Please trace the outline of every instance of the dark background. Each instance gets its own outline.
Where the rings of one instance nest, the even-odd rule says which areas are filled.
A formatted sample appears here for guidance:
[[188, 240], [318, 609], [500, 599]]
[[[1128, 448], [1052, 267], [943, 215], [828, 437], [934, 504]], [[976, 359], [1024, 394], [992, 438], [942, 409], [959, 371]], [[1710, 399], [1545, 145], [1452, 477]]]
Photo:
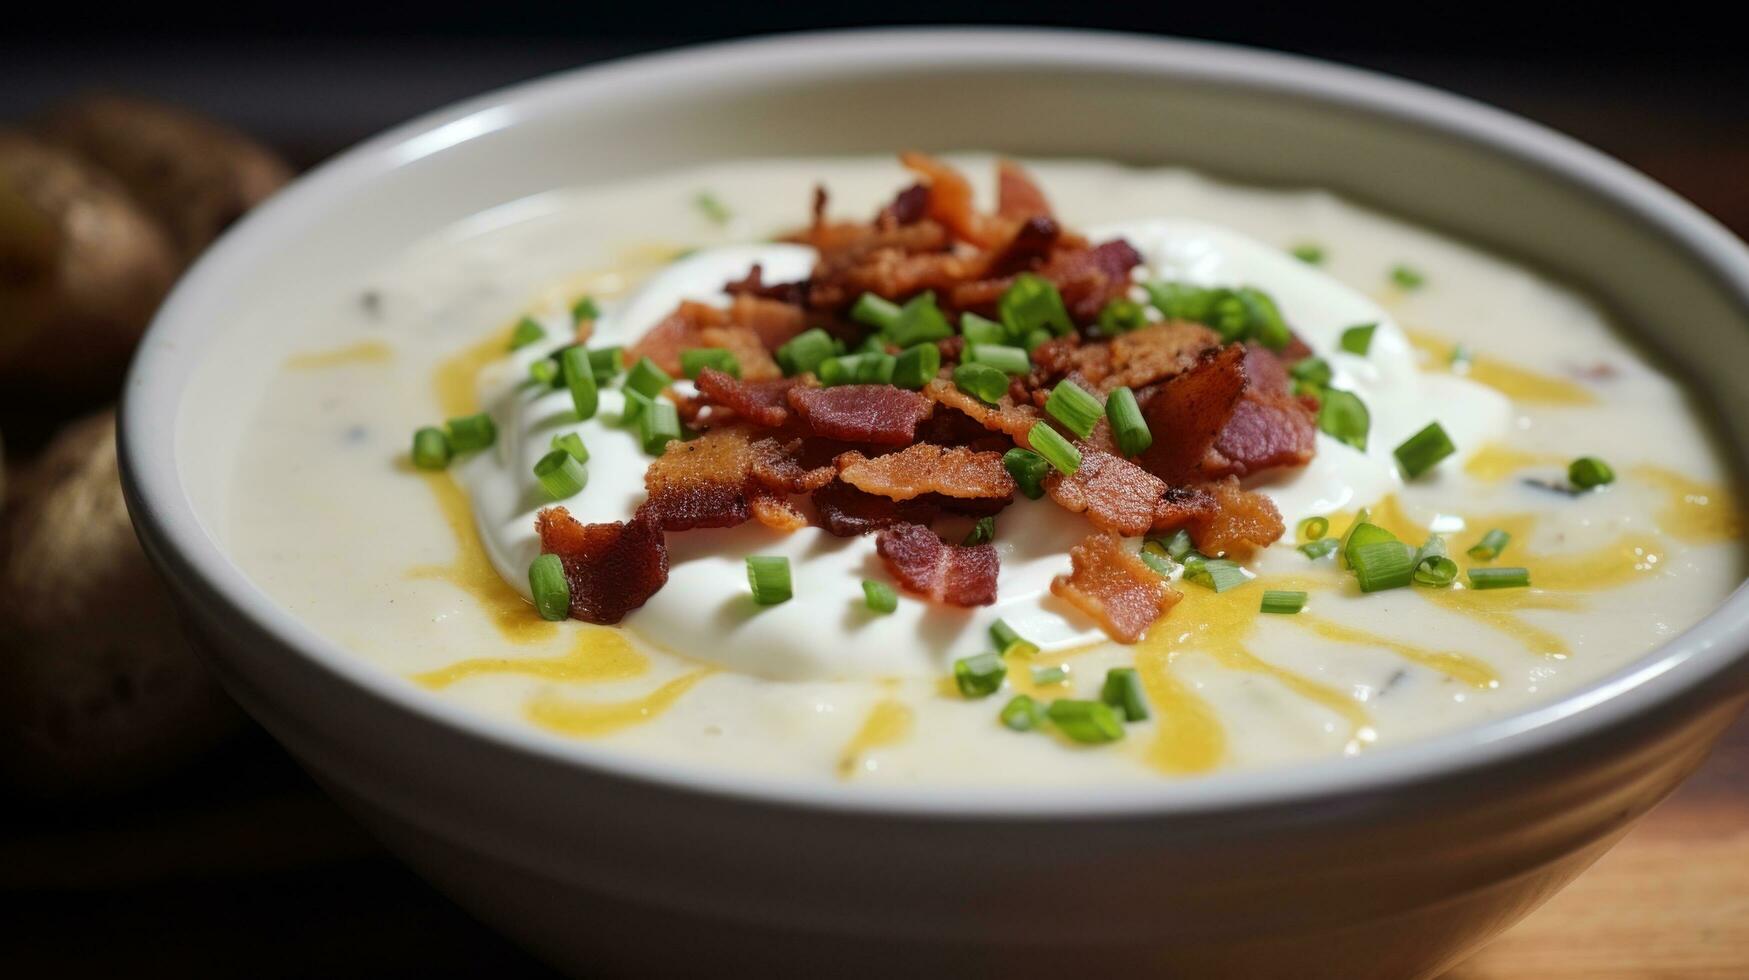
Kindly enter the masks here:
[[[1169, 33], [1316, 55], [1414, 78], [1511, 109], [1592, 142], [1676, 188], [1742, 234], [1749, 234], [1749, 62], [1738, 34], [1698, 5], [1659, 3], [1564, 5], [1543, 10], [1526, 3], [1398, 4], [1126, 3], [628, 4], [611, 7], [437, 0], [420, 4], [139, 5], [123, 10], [44, 5], [6, 11], [0, 33], [0, 123], [27, 118], [55, 99], [102, 87], [155, 96], [206, 111], [268, 142], [303, 167], [391, 124], [484, 90], [597, 60], [700, 40], [809, 28], [911, 23], [1034, 23]], [[245, 736], [188, 773], [143, 793], [99, 806], [47, 809], [13, 802], [0, 809], [0, 919], [0, 976], [522, 976], [540, 971], [386, 858], [263, 735]]]

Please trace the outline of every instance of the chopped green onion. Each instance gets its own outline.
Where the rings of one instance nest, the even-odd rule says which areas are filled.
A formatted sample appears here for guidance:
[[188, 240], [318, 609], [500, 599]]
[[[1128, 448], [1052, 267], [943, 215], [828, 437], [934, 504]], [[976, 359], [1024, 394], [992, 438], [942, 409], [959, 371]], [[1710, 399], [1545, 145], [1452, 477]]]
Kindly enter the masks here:
[[543, 359], [532, 362], [529, 366], [529, 375], [532, 382], [549, 388], [558, 385], [561, 375], [560, 367], [553, 359]]
[[1322, 264], [1325, 258], [1325, 252], [1322, 247], [1314, 243], [1303, 243], [1293, 247], [1290, 252], [1294, 257], [1305, 263], [1313, 265]]
[[1473, 354], [1466, 345], [1459, 343], [1452, 348], [1448, 360], [1449, 365], [1454, 372], [1466, 374], [1473, 360]]
[[1044, 329], [1056, 336], [1063, 336], [1074, 332], [1074, 324], [1067, 312], [1060, 294], [1053, 283], [1037, 275], [1028, 273], [1020, 275], [998, 300], [999, 318], [1012, 336], [1024, 336], [1035, 330]]
[[786, 375], [814, 372], [822, 362], [834, 354], [833, 339], [822, 329], [817, 327], [806, 330], [778, 348], [775, 358]]
[[536, 321], [532, 317], [524, 316], [518, 322], [513, 330], [509, 344], [509, 350], [515, 350], [537, 343], [546, 338], [546, 330]]
[[866, 607], [871, 611], [889, 615], [896, 610], [898, 601], [897, 593], [889, 584], [875, 580], [864, 579], [862, 583]]
[[1070, 380], [1062, 380], [1054, 386], [1045, 404], [1045, 411], [1082, 439], [1088, 438], [1103, 412], [1103, 407], [1098, 399]]
[[1220, 593], [1244, 584], [1249, 580], [1241, 566], [1232, 560], [1188, 555], [1184, 563], [1184, 579]]
[[1328, 533], [1330, 525], [1328, 518], [1321, 516], [1313, 516], [1302, 520], [1298, 527], [1298, 534], [1301, 539], [1308, 541], [1314, 541], [1324, 538]]
[[967, 343], [961, 362], [985, 364], [995, 368], [1009, 375], [1024, 375], [1030, 372], [1032, 366], [1027, 352], [1023, 348], [996, 344]]
[[1145, 549], [1137, 553], [1138, 557], [1153, 571], [1163, 577], [1169, 577], [1174, 569], [1174, 565], [1171, 560], [1162, 555], [1156, 554]]
[[1425, 282], [1425, 278], [1420, 272], [1405, 264], [1399, 264], [1392, 267], [1390, 271], [1390, 277], [1392, 281], [1402, 288], [1410, 290], [1420, 288]]
[[1346, 550], [1351, 538], [1357, 529], [1370, 523], [1370, 509], [1362, 507], [1357, 513], [1354, 519], [1341, 537], [1339, 544], [1342, 550], [1341, 563], [1343, 567], [1347, 567]]
[[988, 543], [993, 540], [995, 527], [995, 516], [985, 516], [978, 519], [962, 541], [962, 546], [974, 546]]
[[1097, 323], [1101, 333], [1108, 337], [1134, 330], [1146, 325], [1147, 319], [1143, 305], [1126, 297], [1119, 297], [1108, 302], [1098, 315]]
[[1108, 669], [1102, 688], [1100, 700], [1123, 714], [1125, 720], [1132, 722], [1147, 720], [1149, 713], [1139, 675], [1134, 667]]
[[1413, 575], [1414, 583], [1435, 588], [1447, 588], [1457, 579], [1459, 568], [1455, 561], [1443, 555], [1418, 560]]
[[1035, 685], [1044, 686], [1063, 683], [1068, 677], [1070, 672], [1064, 665], [1054, 665], [1045, 667], [1034, 668], [1031, 673], [1031, 679]]
[[1366, 448], [1370, 426], [1370, 413], [1363, 401], [1351, 392], [1338, 389], [1329, 389], [1323, 392], [1318, 421], [1320, 430], [1341, 442], [1363, 452]]
[[682, 351], [680, 357], [683, 373], [686, 378], [696, 380], [704, 368], [712, 368], [738, 378], [741, 374], [740, 365], [732, 352], [722, 348], [695, 348]]
[[1276, 351], [1284, 348], [1292, 336], [1272, 297], [1255, 287], [1228, 288], [1220, 287], [1201, 287], [1183, 283], [1154, 282], [1146, 285], [1151, 301], [1167, 319], [1202, 323], [1217, 331], [1224, 341], [1254, 340]]
[[624, 347], [616, 346], [588, 350], [589, 365], [598, 387], [606, 384], [624, 370]]
[[933, 342], [923, 342], [907, 348], [896, 357], [890, 383], [901, 388], [915, 390], [923, 387], [938, 375], [940, 367], [940, 350]]
[[1467, 551], [1469, 557], [1477, 561], [1490, 562], [1500, 555], [1511, 541], [1511, 535], [1502, 529], [1495, 528], [1486, 532], [1480, 540]]
[[1479, 590], [1529, 587], [1529, 570], [1523, 567], [1498, 567], [1496, 568], [1471, 568], [1468, 572], [1471, 587]]
[[576, 433], [555, 434], [550, 441], [550, 449], [555, 450], [562, 450], [567, 452], [580, 463], [585, 463], [589, 461], [590, 455], [581, 437]]
[[1043, 481], [1052, 466], [1045, 458], [1034, 452], [1016, 447], [1004, 453], [1003, 462], [1005, 468], [1025, 496], [1034, 500], [1040, 499], [1044, 492]]
[[850, 315], [854, 321], [876, 328], [884, 333], [890, 331], [898, 322], [902, 311], [900, 306], [870, 292], [861, 294], [851, 308]]
[[1132, 390], [1128, 387], [1118, 387], [1107, 396], [1105, 411], [1114, 440], [1121, 453], [1126, 457], [1135, 456], [1150, 447], [1154, 438], [1140, 410]]
[[1059, 699], [1052, 702], [1046, 712], [1047, 718], [1068, 738], [1079, 743], [1096, 744], [1117, 741], [1123, 737], [1123, 727], [1113, 707], [1100, 701]]
[[620, 419], [621, 425], [634, 428], [653, 403], [653, 399], [639, 392], [627, 389], [624, 393], [625, 399], [625, 406]]
[[548, 553], [537, 556], [529, 567], [529, 580], [534, 603], [542, 619], [550, 621], [562, 621], [570, 616], [570, 590], [561, 559], [555, 554]]
[[1237, 294], [1246, 307], [1248, 324], [1247, 336], [1272, 351], [1282, 351], [1292, 339], [1292, 334], [1272, 297], [1267, 293], [1257, 288], [1246, 286], [1237, 290]]
[[1613, 470], [1608, 464], [1596, 457], [1587, 456], [1576, 459], [1569, 465], [1568, 472], [1569, 481], [1576, 487], [1582, 489], [1590, 489], [1612, 483], [1616, 477]]
[[661, 455], [670, 441], [680, 439], [682, 434], [676, 405], [666, 399], [653, 398], [640, 414], [637, 421], [639, 440], [647, 454]]
[[1394, 456], [1407, 477], [1411, 479], [1421, 476], [1441, 461], [1455, 452], [1456, 448], [1439, 422], [1433, 422], [1410, 437], [1394, 450]]
[[902, 349], [920, 343], [944, 339], [953, 335], [953, 329], [937, 305], [934, 292], [925, 292], [912, 298], [901, 308], [895, 321], [881, 330], [887, 339]]
[[1348, 552], [1350, 567], [1354, 570], [1361, 591], [1368, 593], [1404, 587], [1410, 584], [1414, 567], [1413, 549], [1400, 541], [1393, 539], [1376, 541], [1358, 546], [1351, 546]]
[[1260, 612], [1267, 614], [1297, 614], [1303, 609], [1308, 599], [1307, 591], [1289, 590], [1265, 590], [1261, 601]]
[[578, 346], [564, 348], [560, 355], [560, 366], [562, 378], [571, 395], [574, 410], [579, 420], [588, 420], [597, 413], [599, 402], [599, 394], [597, 382], [589, 352]]
[[574, 324], [598, 319], [600, 315], [599, 309], [592, 297], [583, 296], [573, 303], [571, 310], [572, 319]]
[[413, 438], [411, 455], [414, 465], [418, 468], [428, 470], [441, 470], [446, 468], [452, 456], [452, 451], [448, 436], [441, 429], [429, 426], [417, 429]]
[[993, 694], [1000, 689], [1006, 676], [1007, 667], [1001, 656], [991, 651], [956, 660], [953, 665], [954, 679], [961, 694], [968, 699], [982, 698]]
[[1004, 619], [998, 618], [989, 626], [989, 633], [996, 649], [1005, 651], [1015, 643], [1026, 642]]
[[1194, 552], [1194, 544], [1187, 530], [1180, 528], [1168, 536], [1163, 543], [1167, 555], [1176, 561], [1182, 562]]
[[450, 447], [456, 453], [469, 452], [489, 447], [495, 442], [497, 433], [495, 424], [491, 416], [485, 412], [474, 415], [450, 419], [446, 422]]
[[1041, 421], [1036, 423], [1028, 433], [1027, 440], [1034, 450], [1065, 476], [1072, 476], [1078, 471], [1082, 459], [1080, 451], [1069, 441], [1045, 422]]
[[672, 384], [672, 378], [650, 358], [645, 356], [631, 369], [624, 383], [625, 388], [652, 398]]
[[1001, 324], [970, 312], [961, 315], [960, 331], [968, 344], [1006, 344], [1011, 339], [1007, 329]]
[[1022, 347], [1031, 355], [1038, 347], [1052, 339], [1053, 335], [1048, 330], [1036, 329], [1022, 335]]
[[1325, 359], [1313, 356], [1301, 359], [1290, 367], [1289, 374], [1295, 381], [1302, 382], [1315, 389], [1321, 389], [1329, 385], [1333, 377], [1333, 370]]
[[861, 361], [857, 362], [855, 379], [858, 383], [871, 384], [889, 384], [895, 374], [897, 361], [895, 356], [881, 352], [866, 352], [859, 355]]
[[715, 224], [722, 225], [726, 224], [732, 219], [732, 214], [727, 207], [710, 192], [699, 192], [694, 199], [694, 205], [708, 220]]
[[587, 469], [570, 453], [562, 448], [550, 452], [540, 458], [533, 467], [533, 473], [550, 498], [556, 500], [563, 500], [581, 491], [587, 483]]
[[783, 556], [750, 556], [744, 559], [753, 599], [759, 605], [766, 606], [779, 604], [792, 598], [791, 573], [789, 559]]
[[958, 389], [990, 404], [996, 404], [1009, 389], [1009, 377], [1001, 371], [986, 364], [970, 363], [963, 363], [956, 368], [953, 374], [954, 383]]
[[1004, 706], [999, 715], [1001, 723], [1009, 729], [1019, 732], [1031, 731], [1045, 720], [1045, 712], [1042, 706], [1030, 696], [1022, 694], [1014, 697]]
[[871, 356], [866, 354], [850, 354], [825, 358], [817, 367], [817, 375], [822, 385], [828, 387], [856, 383], [864, 357]]
[[1339, 339], [1339, 345], [1342, 350], [1365, 357], [1368, 354], [1377, 326], [1376, 322], [1348, 327], [1342, 332]]
[[1349, 529], [1342, 542], [1344, 561], [1352, 566], [1353, 554], [1363, 546], [1384, 542], [1396, 542], [1400, 541], [1393, 533], [1379, 526], [1367, 522], [1357, 524]]
[[1298, 546], [1298, 550], [1311, 560], [1317, 560], [1327, 556], [1336, 551], [1340, 546], [1339, 539], [1326, 537]]

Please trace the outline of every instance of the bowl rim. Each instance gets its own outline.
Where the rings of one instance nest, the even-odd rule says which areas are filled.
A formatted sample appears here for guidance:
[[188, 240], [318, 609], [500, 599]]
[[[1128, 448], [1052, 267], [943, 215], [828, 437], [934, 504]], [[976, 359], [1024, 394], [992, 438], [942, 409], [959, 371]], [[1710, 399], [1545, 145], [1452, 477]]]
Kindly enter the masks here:
[[1749, 311], [1749, 249], [1715, 221], [1652, 179], [1563, 134], [1476, 101], [1388, 75], [1299, 56], [1215, 43], [1093, 31], [1027, 28], [881, 28], [789, 34], [685, 47], [574, 69], [510, 86], [436, 110], [368, 139], [297, 179], [230, 229], [182, 278], [153, 320], [126, 379], [119, 423], [122, 480], [135, 526], [164, 575], [300, 656], [303, 664], [368, 695], [376, 709], [402, 711], [430, 724], [568, 769], [729, 800], [859, 814], [970, 819], [1165, 817], [1288, 805], [1396, 789], [1519, 761], [1646, 715], [1749, 661], [1749, 588], [1740, 587], [1700, 622], [1608, 677], [1544, 704], [1435, 736], [1346, 758], [1045, 794], [1029, 787], [847, 786], [826, 780], [715, 771], [693, 762], [646, 758], [480, 714], [418, 689], [316, 633], [247, 579], [203, 529], [178, 474], [176, 438], [183, 385], [199, 360], [199, 306], [226, 291], [228, 278], [274, 248], [275, 241], [408, 163], [498, 130], [622, 92], [684, 87], [706, 77], [793, 83], [828, 76], [918, 73], [950, 56], [957, 69], [1026, 66], [1043, 72], [1093, 69], [1241, 88], [1335, 105], [1474, 144], [1580, 186], [1662, 236]]

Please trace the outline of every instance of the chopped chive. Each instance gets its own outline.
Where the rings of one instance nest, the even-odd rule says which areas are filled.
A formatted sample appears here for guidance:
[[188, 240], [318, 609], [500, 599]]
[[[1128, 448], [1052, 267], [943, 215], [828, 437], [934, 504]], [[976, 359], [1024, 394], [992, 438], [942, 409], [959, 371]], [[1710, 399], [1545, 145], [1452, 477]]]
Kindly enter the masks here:
[[673, 379], [648, 356], [642, 358], [631, 370], [625, 379], [624, 386], [627, 390], [634, 391], [652, 398], [672, 384]]
[[589, 461], [590, 455], [580, 435], [576, 433], [554, 434], [550, 442], [550, 449], [555, 450], [562, 450], [567, 452], [580, 463], [585, 463]]
[[624, 393], [625, 399], [625, 406], [620, 419], [620, 425], [634, 428], [653, 403], [652, 398], [634, 390], [626, 389]]
[[1365, 357], [1368, 353], [1378, 325], [1374, 322], [1347, 327], [1340, 335], [1339, 344], [1342, 350]]
[[573, 346], [564, 349], [560, 354], [560, 366], [562, 378], [571, 395], [574, 410], [579, 420], [587, 420], [595, 416], [599, 403], [598, 385], [589, 354], [583, 347]]
[[1344, 559], [1351, 564], [1353, 553], [1362, 546], [1383, 542], [1395, 542], [1399, 540], [1392, 532], [1369, 522], [1358, 522], [1351, 527], [1342, 540]]
[[680, 357], [683, 374], [686, 378], [696, 380], [702, 371], [708, 367], [728, 374], [739, 379], [741, 373], [740, 365], [732, 352], [722, 348], [694, 348], [682, 351]]
[[820, 364], [835, 353], [832, 338], [823, 329], [815, 327], [804, 331], [779, 347], [776, 353], [776, 360], [786, 375], [814, 372]]
[[1105, 409], [1114, 441], [1122, 454], [1127, 457], [1135, 456], [1152, 446], [1153, 436], [1140, 410], [1132, 390], [1127, 386], [1114, 389], [1107, 397]]
[[1616, 477], [1613, 470], [1608, 464], [1596, 457], [1587, 456], [1576, 459], [1568, 466], [1568, 480], [1578, 489], [1590, 489], [1612, 483]]
[[1113, 708], [1102, 701], [1059, 699], [1049, 705], [1045, 715], [1064, 736], [1074, 741], [1089, 744], [1099, 744], [1120, 740], [1123, 736], [1123, 726]]
[[1037, 645], [1023, 639], [1017, 639], [1000, 650], [1001, 655], [1006, 659], [1029, 659], [1039, 654], [1042, 650]]
[[897, 325], [902, 312], [901, 307], [873, 293], [867, 292], [860, 295], [851, 308], [850, 315], [854, 321], [873, 327], [885, 333]]
[[1108, 669], [1101, 691], [1101, 701], [1122, 713], [1125, 720], [1132, 722], [1147, 720], [1149, 714], [1139, 674], [1133, 666]]
[[509, 343], [509, 350], [516, 350], [539, 342], [545, 339], [547, 335], [545, 330], [537, 321], [530, 317], [524, 315], [518, 322], [513, 330]]
[[1098, 315], [1097, 322], [1100, 332], [1108, 337], [1138, 329], [1147, 323], [1145, 308], [1142, 304], [1126, 297], [1119, 297], [1108, 302]]
[[1390, 271], [1390, 278], [1397, 285], [1407, 290], [1417, 289], [1425, 284], [1425, 278], [1419, 271], [1405, 264], [1396, 264]]
[[1013, 629], [1005, 620], [998, 618], [989, 626], [989, 634], [996, 649], [1005, 651], [1015, 643], [1025, 642], [1018, 632]]
[[1138, 553], [1138, 557], [1153, 571], [1163, 577], [1169, 577], [1174, 569], [1173, 563], [1166, 557], [1144, 549]]
[[856, 383], [862, 368], [863, 359], [871, 355], [858, 353], [829, 357], [818, 364], [816, 373], [822, 385], [828, 387]]
[[1045, 411], [1082, 439], [1088, 438], [1103, 412], [1103, 407], [1098, 399], [1070, 380], [1062, 380], [1054, 386], [1045, 404]]
[[963, 696], [969, 699], [982, 698], [993, 694], [1000, 689], [1006, 676], [1007, 667], [1001, 656], [991, 651], [956, 660], [953, 665], [953, 674], [956, 685]]
[[1022, 348], [997, 344], [967, 343], [961, 362], [984, 364], [995, 368], [1008, 375], [1024, 375], [1030, 372], [1032, 366], [1027, 352]]
[[593, 298], [589, 296], [583, 296], [574, 302], [570, 310], [572, 319], [574, 324], [579, 324], [585, 321], [592, 321], [600, 318], [600, 310]]
[[998, 300], [999, 318], [1012, 336], [1024, 336], [1035, 330], [1043, 329], [1058, 337], [1074, 332], [1074, 324], [1067, 312], [1060, 294], [1053, 283], [1037, 275], [1028, 273], [1020, 275]]
[[677, 406], [666, 399], [653, 398], [640, 414], [636, 424], [640, 443], [647, 454], [658, 455], [663, 454], [668, 442], [682, 438]]
[[994, 516], [985, 516], [978, 519], [961, 542], [963, 546], [973, 546], [985, 544], [990, 542], [994, 539], [995, 521]]
[[963, 363], [956, 368], [953, 374], [953, 379], [957, 388], [989, 404], [996, 404], [1009, 389], [1009, 377], [1001, 371], [986, 364], [972, 363]]
[[866, 606], [870, 611], [886, 614], [896, 611], [898, 600], [897, 593], [889, 584], [875, 580], [866, 579], [861, 582]]
[[561, 621], [569, 617], [570, 607], [570, 590], [561, 559], [555, 554], [548, 553], [537, 556], [529, 567], [529, 580], [534, 603], [542, 619], [550, 621]]
[[1163, 542], [1164, 548], [1168, 556], [1181, 563], [1194, 552], [1194, 544], [1187, 530], [1181, 528], [1171, 533]]
[[1500, 556], [1511, 540], [1511, 535], [1503, 529], [1496, 528], [1488, 530], [1479, 541], [1467, 550], [1468, 557], [1478, 561], [1489, 562]]
[[856, 379], [858, 383], [873, 384], [890, 384], [896, 370], [897, 357], [884, 353], [868, 352], [861, 355], [861, 360], [857, 366]]
[[897, 319], [881, 330], [886, 338], [898, 347], [908, 347], [921, 343], [944, 339], [953, 335], [953, 329], [937, 305], [934, 292], [925, 292], [912, 298], [901, 307]]
[[1003, 462], [1005, 468], [1025, 496], [1034, 500], [1040, 499], [1044, 493], [1043, 480], [1048, 474], [1052, 464], [1037, 453], [1016, 447], [1004, 453]]
[[532, 468], [535, 477], [551, 499], [562, 500], [570, 497], [581, 491], [587, 483], [587, 469], [571, 453], [563, 449], [556, 449], [541, 457]]
[[850, 352], [856, 354], [886, 354], [888, 350], [888, 345], [885, 339], [878, 333], [870, 333], [861, 340]]
[[745, 563], [752, 596], [756, 604], [766, 606], [779, 604], [792, 598], [791, 573], [789, 558], [782, 556], [750, 556], [745, 559]]
[[1072, 476], [1078, 471], [1082, 458], [1080, 450], [1044, 421], [1036, 422], [1028, 434], [1027, 439], [1033, 450], [1065, 476]]
[[1292, 334], [1272, 297], [1268, 293], [1254, 287], [1246, 286], [1237, 290], [1237, 295], [1245, 305], [1248, 322], [1247, 337], [1273, 351], [1282, 351], [1292, 339]]
[[1298, 550], [1309, 559], [1316, 560], [1327, 556], [1336, 551], [1340, 545], [1339, 539], [1326, 537], [1298, 546]]
[[1351, 392], [1338, 389], [1328, 389], [1323, 392], [1318, 421], [1320, 430], [1341, 442], [1363, 452], [1366, 448], [1370, 426], [1370, 413], [1363, 401]]
[[1031, 673], [1031, 679], [1035, 685], [1044, 686], [1059, 684], [1067, 680], [1069, 673], [1068, 669], [1062, 665], [1054, 665], [1045, 667], [1034, 668]]
[[1011, 339], [1008, 331], [1002, 324], [970, 312], [962, 314], [960, 322], [960, 332], [968, 344], [1007, 344]]
[[721, 201], [708, 191], [697, 193], [694, 199], [694, 205], [703, 215], [706, 219], [717, 225], [727, 224], [732, 219], [732, 213]]
[[1314, 389], [1321, 389], [1329, 385], [1333, 378], [1333, 370], [1325, 359], [1313, 356], [1301, 359], [1290, 367], [1289, 374], [1295, 381], [1304, 383]]
[[922, 342], [907, 348], [896, 357], [890, 383], [901, 388], [915, 390], [923, 387], [938, 375], [940, 367], [940, 349], [932, 342]]
[[486, 448], [495, 443], [497, 432], [495, 424], [491, 416], [485, 412], [474, 415], [449, 419], [446, 424], [450, 447], [456, 453], [468, 452]]
[[1404, 587], [1410, 584], [1414, 567], [1413, 549], [1399, 540], [1376, 540], [1359, 546], [1351, 546], [1348, 552], [1350, 566], [1354, 571], [1361, 591], [1368, 593]]
[[1028, 695], [1021, 694], [1012, 698], [1002, 709], [999, 716], [1001, 722], [1005, 727], [1018, 732], [1031, 731], [1045, 720], [1044, 707]]
[[1455, 452], [1456, 448], [1439, 422], [1433, 422], [1406, 440], [1394, 450], [1394, 456], [1406, 476], [1411, 479], [1421, 476], [1441, 461]]
[[1437, 555], [1417, 560], [1412, 580], [1417, 584], [1435, 588], [1447, 588], [1456, 580], [1459, 570], [1457, 563], [1445, 555]]
[[1340, 556], [1342, 566], [1347, 568], [1346, 549], [1355, 531], [1361, 527], [1370, 523], [1370, 509], [1363, 507], [1356, 514], [1354, 518], [1339, 540], [1339, 547], [1343, 550]]
[[1146, 285], [1150, 300], [1166, 319], [1203, 323], [1218, 332], [1224, 341], [1254, 340], [1276, 351], [1284, 348], [1291, 338], [1291, 334], [1273, 298], [1263, 291], [1252, 287], [1229, 288], [1219, 287], [1202, 287], [1184, 283], [1153, 282]]
[[561, 372], [556, 362], [550, 359], [543, 359], [532, 362], [529, 366], [529, 375], [532, 382], [545, 387], [553, 387], [559, 384]]
[[1303, 243], [1293, 247], [1290, 252], [1295, 258], [1307, 264], [1316, 265], [1322, 264], [1326, 256], [1324, 249], [1315, 243]]
[[1244, 584], [1249, 580], [1242, 568], [1236, 562], [1226, 559], [1187, 556], [1184, 562], [1184, 579], [1219, 593]]
[[1473, 355], [1471, 351], [1466, 345], [1459, 343], [1452, 348], [1448, 358], [1448, 364], [1454, 372], [1463, 373], [1467, 372], [1473, 360]]
[[624, 348], [619, 346], [610, 346], [605, 348], [589, 349], [588, 354], [589, 365], [598, 387], [610, 382], [624, 370]]
[[1267, 614], [1297, 614], [1303, 609], [1308, 599], [1308, 592], [1296, 590], [1265, 590], [1261, 601], [1260, 612]]
[[1307, 541], [1314, 541], [1324, 538], [1328, 533], [1330, 525], [1328, 518], [1321, 516], [1313, 516], [1302, 520], [1298, 526], [1298, 534], [1301, 539]]
[[413, 437], [411, 455], [414, 465], [418, 468], [428, 470], [441, 470], [446, 468], [452, 456], [452, 450], [448, 436], [439, 428], [427, 426], [416, 430]]
[[1528, 569], [1521, 567], [1494, 567], [1492, 568], [1471, 568], [1468, 572], [1471, 587], [1479, 590], [1528, 587], [1530, 583]]

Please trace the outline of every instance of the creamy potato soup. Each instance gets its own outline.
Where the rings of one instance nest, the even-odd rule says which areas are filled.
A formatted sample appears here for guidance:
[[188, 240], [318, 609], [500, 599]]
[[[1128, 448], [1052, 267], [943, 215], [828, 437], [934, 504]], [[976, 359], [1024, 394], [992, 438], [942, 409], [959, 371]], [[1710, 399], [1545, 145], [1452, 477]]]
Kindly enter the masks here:
[[[1525, 708], [1614, 672], [1699, 619], [1742, 580], [1740, 525], [1724, 463], [1683, 391], [1616, 335], [1594, 304], [1530, 270], [1323, 193], [1234, 187], [1185, 171], [1042, 160], [999, 196], [991, 158], [953, 157], [977, 193], [969, 212], [939, 168], [920, 179], [889, 158], [745, 161], [540, 196], [478, 216], [368, 268], [283, 326], [283, 366], [263, 391], [229, 505], [231, 552], [260, 587], [328, 638], [433, 697], [630, 755], [847, 783], [1087, 783], [1161, 779], [1374, 751]], [[703, 482], [717, 497], [656, 501], [654, 462], [713, 461], [732, 432], [740, 461], [777, 451], [790, 484]], [[817, 183], [844, 235], [920, 236], [887, 265], [821, 262], [832, 223], [800, 237]], [[800, 304], [797, 321], [749, 331], [724, 290], [758, 265], [760, 304]], [[854, 430], [887, 399], [904, 418], [902, 441], [862, 430], [805, 459], [841, 412]], [[870, 531], [828, 527], [820, 486], [853, 480]], [[711, 368], [719, 388], [768, 392], [766, 430], [702, 391]], [[703, 304], [667, 351], [638, 343], [686, 301]], [[953, 274], [972, 285], [881, 298], [880, 284]], [[953, 445], [901, 471], [892, 457], [929, 440]], [[1123, 375], [1123, 350], [1172, 363]], [[1125, 279], [1075, 278], [1083, 260]], [[654, 548], [665, 550], [666, 575], [651, 592]], [[537, 514], [557, 506], [552, 537], [537, 534]]]

